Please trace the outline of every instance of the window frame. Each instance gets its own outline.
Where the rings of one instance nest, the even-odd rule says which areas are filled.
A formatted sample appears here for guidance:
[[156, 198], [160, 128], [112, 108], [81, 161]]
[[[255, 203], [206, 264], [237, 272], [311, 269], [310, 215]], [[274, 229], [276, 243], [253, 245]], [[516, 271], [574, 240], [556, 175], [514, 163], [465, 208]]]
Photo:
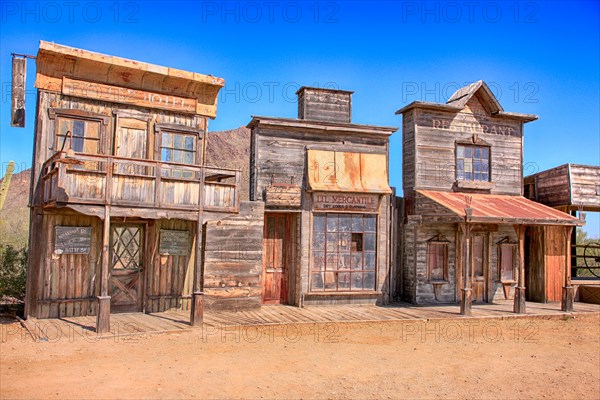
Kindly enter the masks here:
[[[482, 141], [479, 143], [475, 143], [455, 142], [455, 177], [456, 181], [463, 182], [492, 182], [492, 146]], [[472, 172], [471, 170], [472, 178], [470, 179], [465, 179], [464, 164], [463, 167], [463, 177], [460, 177], [459, 172], [459, 160], [464, 160], [469, 159], [464, 157], [459, 157], [459, 147], [462, 147], [466, 148], [470, 148], [474, 150], [477, 148], [481, 149], [485, 148], [488, 152], [487, 163], [488, 166], [487, 171], [487, 180], [481, 180], [475, 179], [474, 160], [474, 151], [472, 156], [470, 158], [472, 166]], [[484, 160], [482, 157], [476, 160]]]
[[[378, 246], [378, 231], [379, 227], [378, 214], [355, 212], [333, 212], [314, 212], [312, 216], [310, 246], [309, 292], [314, 293], [371, 293], [376, 291], [378, 280], [378, 258], [377, 254]], [[362, 231], [354, 231], [353, 225], [348, 232], [340, 230], [339, 216], [341, 215], [352, 218], [361, 217]], [[352, 251], [352, 239], [355, 234], [361, 234], [362, 251]], [[350, 238], [348, 245], [348, 251], [341, 251], [339, 233], [347, 233]], [[326, 288], [325, 280], [325, 273], [333, 272], [335, 279], [335, 288]], [[314, 244], [315, 233], [322, 233], [324, 237], [322, 250], [315, 249]], [[338, 219], [336, 231], [328, 230], [328, 215], [336, 215]], [[328, 234], [338, 235], [336, 250], [328, 250]], [[324, 216], [323, 230], [315, 232], [315, 216]], [[349, 258], [349, 266], [343, 269], [339, 268], [339, 260], [341, 256], [347, 254]], [[348, 287], [340, 287], [339, 274], [348, 274], [349, 278]], [[353, 288], [352, 275], [361, 274], [361, 288]], [[365, 276], [368, 272], [373, 274], [373, 286], [365, 289]], [[366, 234], [373, 234], [373, 250], [366, 250]], [[372, 217], [375, 224], [373, 230], [366, 230], [365, 217]], [[327, 259], [331, 254], [338, 264], [335, 268], [327, 269]], [[361, 269], [353, 269], [353, 256], [360, 254]], [[322, 287], [314, 287], [313, 282], [313, 275], [322, 275]], [[323, 257], [323, 267], [318, 269], [315, 268], [315, 257]], [[373, 257], [373, 269], [366, 269], [366, 256]]]
[[[155, 124], [154, 130], [156, 142], [155, 155], [156, 160], [171, 164], [178, 164], [194, 166], [199, 166], [203, 165], [205, 142], [205, 131], [201, 129], [197, 129], [175, 124]], [[168, 133], [178, 135], [183, 135], [194, 136], [194, 162], [191, 164], [187, 164], [183, 162], [179, 163], [171, 161], [162, 160], [163, 138], [163, 133]], [[175, 148], [169, 147], [173, 150]]]
[[[48, 111], [49, 119], [54, 123], [53, 137], [51, 149], [57, 152], [61, 151], [61, 145], [58, 141], [60, 125], [58, 122], [61, 119], [82, 120], [88, 122], [94, 122], [99, 123], [98, 142], [98, 152], [94, 155], [106, 155], [107, 148], [106, 143], [106, 133], [107, 127], [110, 121], [111, 117], [77, 109], [51, 108]], [[88, 154], [88, 153], [76, 151], [73, 148], [74, 153], [84, 154]], [[85, 133], [83, 138], [85, 139]]]
[[[427, 241], [426, 265], [427, 273], [427, 283], [449, 283], [449, 246], [450, 242], [445, 240], [441, 240], [437, 237]], [[444, 250], [443, 261], [442, 269], [443, 279], [432, 279], [432, 265], [430, 265], [430, 255], [432, 251], [431, 246], [443, 246]]]

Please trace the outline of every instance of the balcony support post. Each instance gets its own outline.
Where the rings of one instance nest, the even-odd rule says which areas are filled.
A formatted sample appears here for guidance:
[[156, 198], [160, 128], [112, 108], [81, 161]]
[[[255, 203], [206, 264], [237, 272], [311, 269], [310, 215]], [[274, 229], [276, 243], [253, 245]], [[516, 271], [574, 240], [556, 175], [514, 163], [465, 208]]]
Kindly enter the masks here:
[[102, 252], [101, 271], [100, 294], [97, 298], [98, 300], [98, 304], [96, 326], [96, 333], [101, 334], [110, 331], [110, 302], [111, 298], [108, 294], [109, 266], [110, 224], [110, 206], [106, 204], [105, 208]]

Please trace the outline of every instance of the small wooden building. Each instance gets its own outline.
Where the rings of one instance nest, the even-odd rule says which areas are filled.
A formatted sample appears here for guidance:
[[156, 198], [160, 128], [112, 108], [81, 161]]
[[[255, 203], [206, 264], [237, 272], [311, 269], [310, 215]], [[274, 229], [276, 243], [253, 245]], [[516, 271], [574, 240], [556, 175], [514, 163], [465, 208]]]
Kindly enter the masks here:
[[353, 124], [351, 120], [351, 91], [303, 87], [298, 90], [298, 119], [254, 116], [248, 126], [251, 130], [251, 200], [265, 202], [262, 284], [262, 304], [289, 304], [388, 303], [394, 287], [392, 266], [393, 242], [391, 238], [394, 201], [388, 178], [389, 137], [398, 128]]
[[[534, 115], [505, 112], [487, 85], [482, 80], [456, 91], [447, 103], [414, 102], [397, 111], [403, 118], [403, 171], [404, 211], [402, 244], [401, 289], [402, 299], [419, 304], [461, 302], [461, 311], [468, 314], [471, 302], [492, 302], [498, 298], [515, 298], [515, 311], [524, 312], [525, 276], [525, 227], [539, 227], [547, 238], [558, 239], [557, 262], [562, 264], [563, 276], [550, 278], [561, 287], [570, 286], [569, 275], [565, 276], [571, 228], [582, 222], [566, 214], [523, 197], [523, 125], [538, 118]], [[542, 254], [550, 254], [538, 240], [535, 245]]]
[[[524, 178], [524, 193], [527, 198], [584, 219], [584, 213], [595, 212], [600, 212], [600, 166], [565, 164], [560, 166], [531, 175]], [[552, 280], [552, 276], [557, 274], [562, 269], [554, 255], [558, 253], [556, 247], [562, 244], [547, 236], [544, 242], [547, 252], [543, 256], [528, 242], [531, 276], [531, 289], [528, 293], [528, 298], [538, 301], [549, 301], [560, 300], [561, 293]], [[577, 279], [586, 273], [584, 256], [590, 264], [597, 264], [589, 255], [598, 253], [598, 248], [588, 248], [590, 254], [585, 255], [586, 246], [577, 246], [577, 231], [573, 230], [571, 241], [571, 274], [577, 298], [580, 285], [595, 286], [596, 292], [600, 283], [594, 276], [588, 274], [587, 279]], [[528, 230], [528, 238], [536, 237], [543, 241], [543, 235], [539, 227], [533, 227]], [[584, 262], [578, 264], [578, 259]]]
[[231, 298], [247, 296], [252, 290], [245, 282], [232, 281], [223, 265], [260, 272], [260, 251], [244, 261], [238, 257], [240, 240], [222, 241], [224, 237], [237, 238], [242, 231], [244, 244], [260, 248], [262, 244], [262, 204], [239, 200], [240, 171], [204, 165], [204, 157], [208, 119], [216, 116], [217, 96], [224, 83], [224, 79], [106, 55], [41, 41], [37, 62], [37, 80], [38, 95], [31, 194], [31, 218], [26, 315], [39, 318], [98, 315], [98, 331], [107, 330], [110, 312], [154, 312], [172, 309], [190, 310], [192, 324], [201, 319], [204, 294], [207, 306], [227, 306]]

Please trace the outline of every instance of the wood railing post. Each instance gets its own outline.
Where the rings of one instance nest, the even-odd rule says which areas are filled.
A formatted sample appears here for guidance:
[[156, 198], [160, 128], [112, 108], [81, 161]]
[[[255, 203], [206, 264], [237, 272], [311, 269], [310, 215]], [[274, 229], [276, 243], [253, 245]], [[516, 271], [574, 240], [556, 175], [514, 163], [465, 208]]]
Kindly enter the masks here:
[[563, 228], [563, 234], [565, 238], [565, 273], [564, 286], [562, 291], [561, 306], [561, 310], [565, 312], [572, 312], [574, 303], [574, 289], [571, 283], [571, 238], [572, 226], [568, 226]]
[[103, 238], [101, 271], [100, 292], [100, 296], [97, 297], [98, 301], [98, 305], [96, 325], [96, 332], [99, 334], [111, 331], [110, 330], [110, 302], [111, 298], [108, 294], [109, 276], [109, 263], [110, 229], [110, 206], [106, 204], [105, 208]]
[[526, 313], [525, 271], [525, 263], [524, 256], [525, 254], [524, 237], [526, 227], [523, 225], [515, 225], [514, 228], [518, 238], [518, 253], [517, 255], [519, 272], [518, 277], [518, 284], [515, 290], [513, 312], [515, 313], [522, 314]]

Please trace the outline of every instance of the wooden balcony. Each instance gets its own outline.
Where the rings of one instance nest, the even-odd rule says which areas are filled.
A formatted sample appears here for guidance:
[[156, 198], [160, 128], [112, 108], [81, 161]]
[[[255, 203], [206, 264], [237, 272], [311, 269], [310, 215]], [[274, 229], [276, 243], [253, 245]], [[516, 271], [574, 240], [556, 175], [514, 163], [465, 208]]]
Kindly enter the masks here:
[[68, 156], [63, 152], [56, 154], [44, 163], [42, 170], [42, 201], [45, 206], [73, 204], [110, 205], [133, 207], [195, 211], [204, 210], [208, 211], [237, 213], [239, 209], [239, 193], [240, 171], [206, 166], [196, 166], [151, 160], [132, 159], [112, 156], [74, 154]]

